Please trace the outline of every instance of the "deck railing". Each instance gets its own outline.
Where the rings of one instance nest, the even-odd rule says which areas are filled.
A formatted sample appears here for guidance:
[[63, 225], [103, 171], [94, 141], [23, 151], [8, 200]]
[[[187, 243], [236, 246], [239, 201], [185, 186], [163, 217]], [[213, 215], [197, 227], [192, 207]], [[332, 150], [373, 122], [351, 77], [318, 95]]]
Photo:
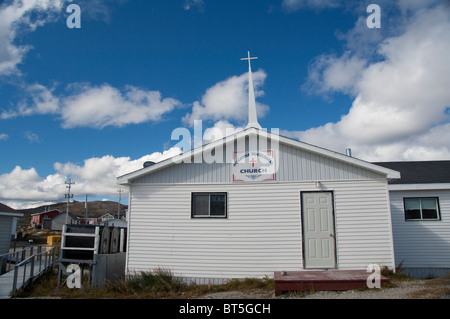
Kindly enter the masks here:
[[42, 246], [33, 246], [6, 254], [0, 256], [0, 263], [2, 266], [2, 273], [10, 271], [14, 268], [12, 293], [25, 287], [34, 281], [48, 269], [53, 266], [57, 258], [57, 247], [48, 247], [44, 245]]

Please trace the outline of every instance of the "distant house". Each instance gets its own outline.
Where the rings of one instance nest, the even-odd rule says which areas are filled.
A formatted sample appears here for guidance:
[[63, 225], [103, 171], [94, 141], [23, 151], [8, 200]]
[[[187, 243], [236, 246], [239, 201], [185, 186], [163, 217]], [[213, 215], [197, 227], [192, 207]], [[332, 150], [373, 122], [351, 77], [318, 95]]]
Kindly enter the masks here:
[[0, 255], [4, 254], [9, 252], [10, 243], [12, 238], [16, 232], [17, 222], [19, 218], [23, 216], [23, 214], [17, 212], [9, 206], [0, 203]]
[[112, 214], [109, 213], [102, 215], [100, 218], [102, 222], [106, 222], [105, 221], [116, 219], [115, 218]]
[[450, 271], [450, 161], [418, 161], [414, 162], [388, 162], [375, 164], [397, 171], [401, 172], [401, 179], [390, 181], [388, 186], [390, 197], [394, 248], [396, 267], [401, 264], [403, 272], [415, 277], [422, 277], [442, 276]]
[[62, 213], [61, 212], [61, 211], [55, 209], [55, 210], [46, 211], [39, 213], [31, 214], [31, 226], [34, 227], [39, 227], [37, 226], [44, 228], [49, 229], [51, 225], [51, 220], [55, 217]]
[[49, 229], [53, 231], [62, 231], [62, 226], [67, 223], [68, 224], [74, 224], [78, 223], [79, 217], [76, 216], [69, 212], [66, 223], [66, 213], [64, 212], [65, 213], [61, 213], [53, 218], [51, 221]]
[[89, 217], [88, 216], [87, 221], [85, 217], [81, 218], [77, 221], [77, 224], [84, 224], [93, 225], [98, 224], [102, 221], [100, 217]]
[[127, 223], [126, 220], [122, 219], [119, 219], [115, 218], [113, 219], [109, 219], [105, 220], [100, 223], [101, 225], [105, 225], [111, 227], [121, 227], [119, 228], [125, 227], [125, 228], [127, 227]]

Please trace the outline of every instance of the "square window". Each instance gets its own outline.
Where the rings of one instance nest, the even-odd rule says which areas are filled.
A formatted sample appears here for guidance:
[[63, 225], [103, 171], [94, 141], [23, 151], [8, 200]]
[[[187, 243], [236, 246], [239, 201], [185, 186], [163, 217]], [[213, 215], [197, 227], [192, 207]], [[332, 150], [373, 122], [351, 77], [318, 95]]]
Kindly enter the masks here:
[[191, 217], [195, 218], [202, 217], [227, 218], [227, 193], [192, 193], [192, 198]]
[[440, 220], [439, 213], [439, 207], [438, 198], [404, 198], [404, 204], [405, 220]]

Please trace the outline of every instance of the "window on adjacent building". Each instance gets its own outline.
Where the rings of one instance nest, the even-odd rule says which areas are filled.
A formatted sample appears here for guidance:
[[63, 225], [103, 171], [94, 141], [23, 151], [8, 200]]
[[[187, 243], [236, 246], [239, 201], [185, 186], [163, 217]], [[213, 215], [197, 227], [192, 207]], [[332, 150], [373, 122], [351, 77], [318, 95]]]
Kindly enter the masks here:
[[439, 220], [440, 218], [439, 207], [439, 203], [438, 198], [404, 198], [404, 202], [405, 220]]
[[192, 197], [191, 214], [192, 217], [202, 217], [227, 218], [227, 193], [192, 193]]

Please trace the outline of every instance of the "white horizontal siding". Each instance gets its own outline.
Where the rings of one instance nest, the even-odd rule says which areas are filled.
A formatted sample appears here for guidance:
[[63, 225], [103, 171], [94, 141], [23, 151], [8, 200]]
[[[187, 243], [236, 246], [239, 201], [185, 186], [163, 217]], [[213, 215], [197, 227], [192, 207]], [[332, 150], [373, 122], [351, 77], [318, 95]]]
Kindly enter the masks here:
[[279, 148], [279, 169], [276, 175], [276, 181], [299, 181], [332, 180], [341, 180], [364, 179], [378, 178], [382, 177], [381, 175], [360, 167], [339, 161], [335, 159], [296, 148], [280, 143]]
[[11, 230], [13, 221], [13, 217], [7, 216], [0, 216], [0, 255], [5, 254], [9, 252], [9, 249], [11, 237]]
[[[424, 191], [390, 191], [394, 243], [396, 264], [403, 262], [403, 267], [446, 268], [450, 268], [450, 190], [428, 190]], [[440, 206], [441, 220], [435, 221], [429, 220], [417, 221], [415, 220], [405, 221], [404, 215], [403, 200], [404, 197], [438, 197]]]
[[[382, 175], [360, 167], [331, 158], [304, 150], [296, 148], [280, 143], [279, 148], [275, 150], [275, 154], [278, 161], [278, 170], [275, 174], [275, 180], [280, 182], [297, 181], [338, 180], [371, 179], [384, 177]], [[234, 149], [224, 151], [222, 163], [215, 163], [208, 164], [201, 160], [197, 164], [193, 159], [191, 163], [184, 163], [174, 164], [170, 166], [135, 179], [132, 184], [147, 183], [232, 183], [232, 174], [231, 163], [226, 161], [226, 151], [231, 152], [229, 158], [234, 150]]]
[[[300, 191], [317, 191], [314, 183], [244, 183], [242, 184], [225, 184], [135, 185], [131, 187], [127, 268], [130, 272], [148, 270], [158, 267], [169, 268], [176, 276], [212, 278], [234, 278], [272, 276], [275, 270], [303, 270], [300, 200]], [[376, 262], [390, 266], [393, 265], [392, 243], [390, 233], [389, 205], [387, 203], [387, 188], [385, 180], [371, 181], [322, 182], [323, 190], [334, 191], [338, 269], [364, 269], [368, 264]], [[191, 219], [191, 192], [204, 192], [228, 192], [228, 219]], [[349, 194], [358, 191], [362, 200], [353, 200]]]
[[336, 226], [337, 234], [338, 260], [340, 268], [347, 269], [357, 269], [366, 268], [369, 264], [374, 263], [390, 267], [393, 267], [392, 229], [390, 223], [389, 200], [386, 182], [360, 182], [358, 183], [336, 183], [336, 187], [339, 191], [335, 191]]

